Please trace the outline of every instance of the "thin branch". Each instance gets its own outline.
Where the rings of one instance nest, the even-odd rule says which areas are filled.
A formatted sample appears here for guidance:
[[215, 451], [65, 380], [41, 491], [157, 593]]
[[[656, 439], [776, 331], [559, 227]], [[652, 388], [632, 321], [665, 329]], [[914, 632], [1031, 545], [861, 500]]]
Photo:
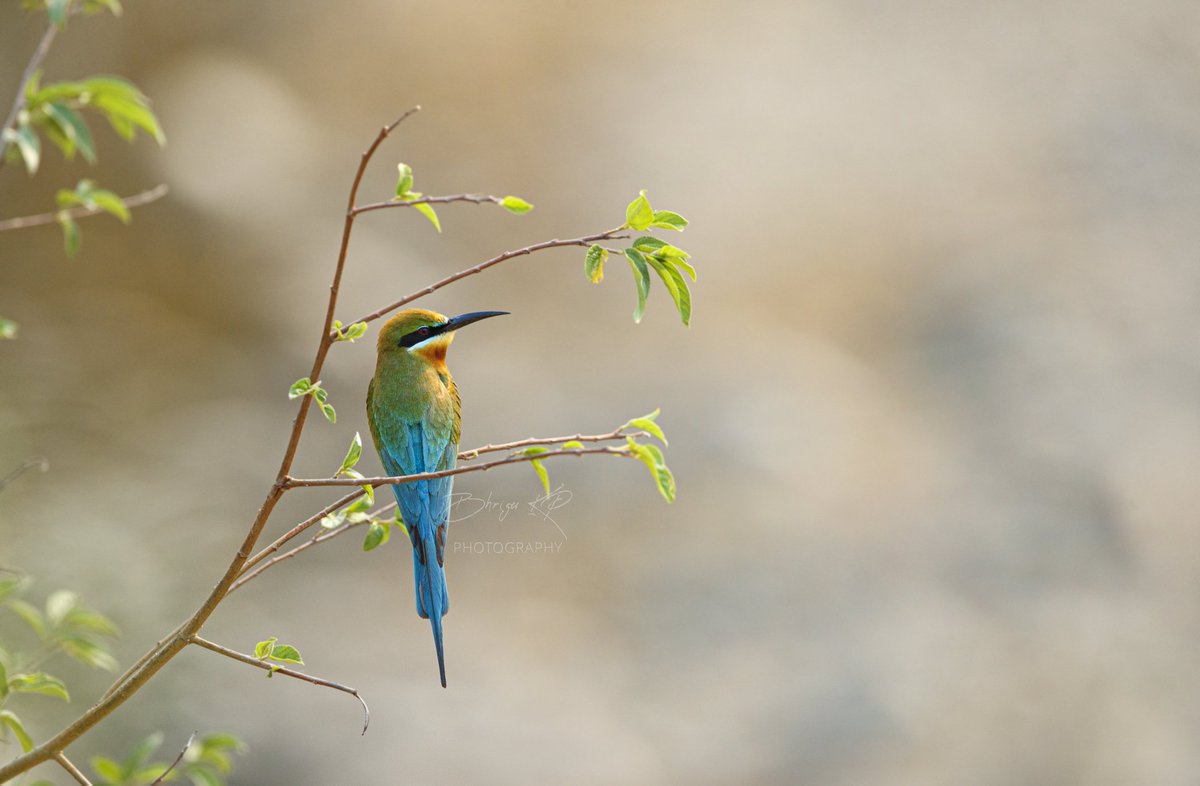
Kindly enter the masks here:
[[62, 751], [58, 751], [53, 756], [54, 760], [60, 764], [81, 786], [92, 786], [91, 782], [66, 756]]
[[192, 732], [182, 749], [176, 758], [164, 772], [148, 786], [157, 786], [163, 783], [167, 777], [180, 763], [195, 740], [198, 734], [198, 730]]
[[530, 438], [507, 443], [491, 444], [470, 450], [458, 453], [458, 460], [471, 460], [484, 453], [516, 449], [532, 446], [543, 445], [552, 445], [575, 441], [580, 442], [597, 442], [624, 439], [629, 436], [646, 436], [646, 432], [638, 431], [627, 432], [619, 428], [607, 434], [595, 435], [578, 434], [567, 436], [544, 438]]
[[319, 678], [287, 668], [272, 665], [253, 657], [222, 646], [194, 634], [188, 641], [197, 645], [230, 658], [273, 673], [277, 673], [316, 685], [331, 688], [351, 695], [358, 699], [363, 708], [364, 714], [364, 724], [362, 734], [365, 735], [369, 724], [370, 712], [366, 703], [356, 689], [332, 681]]
[[[11, 129], [16, 122], [20, 112], [25, 107], [27, 87], [44, 60], [59, 30], [58, 26], [51, 23], [40, 40], [22, 76], [17, 95], [6, 119], [3, 125], [0, 129], [5, 130]], [[0, 167], [4, 165], [5, 158], [0, 155]], [[6, 147], [7, 143], [0, 143], [0, 150]]]
[[[474, 275], [495, 265], [513, 258], [552, 248], [575, 246], [588, 246], [599, 240], [618, 239], [629, 237], [620, 233], [625, 231], [626, 227], [622, 226], [604, 232], [566, 240], [555, 239], [535, 244], [516, 250], [505, 252], [477, 265], [460, 271], [412, 293], [382, 308], [365, 315], [348, 324], [373, 321], [409, 303], [470, 275]], [[330, 334], [331, 339], [336, 338], [336, 334]]]
[[0, 479], [0, 491], [2, 491], [10, 484], [27, 472], [33, 469], [37, 469], [41, 472], [46, 472], [49, 468], [49, 464], [48, 460], [42, 457], [36, 457], [25, 461], [7, 475]]
[[421, 204], [445, 204], [457, 202], [468, 202], [476, 204], [490, 204], [503, 205], [503, 199], [492, 195], [470, 194], [457, 194], [459, 195], [421, 197], [409, 200], [395, 200], [353, 207], [351, 212], [356, 215], [377, 210], [408, 207]]
[[[287, 560], [312, 547], [345, 533], [357, 525], [344, 523], [334, 529], [321, 531], [305, 542], [289, 550], [270, 559], [256, 568], [243, 571], [243, 575], [230, 587], [230, 594], [276, 564]], [[396, 507], [397, 503], [393, 502], [375, 511], [376, 517], [381, 514], [389, 512]], [[293, 538], [304, 530], [297, 528], [288, 533]], [[305, 528], [312, 527], [312, 523], [305, 523]]]
[[283, 482], [287, 488], [333, 486], [369, 485], [374, 487], [407, 483], [481, 471], [486, 471], [497, 466], [545, 459], [561, 456], [577, 456], [593, 454], [608, 454], [631, 457], [628, 448], [606, 447], [561, 450], [532, 455], [511, 456], [479, 464], [432, 472], [418, 473], [402, 476], [372, 477], [356, 479], [344, 478], [311, 479], [288, 477]]
[[[0, 232], [8, 231], [53, 223], [57, 222], [61, 216], [65, 215], [71, 218], [79, 218], [91, 216], [107, 212], [99, 207], [78, 206], [57, 211], [28, 216], [0, 220]], [[122, 203], [128, 208], [135, 208], [155, 201], [165, 196], [169, 190], [167, 184], [161, 184], [156, 187], [122, 199]]]
[[305, 530], [339, 508], [354, 501], [365, 493], [361, 488], [359, 490], [343, 497], [330, 504], [320, 511], [297, 525], [246, 561], [241, 574], [243, 574]]

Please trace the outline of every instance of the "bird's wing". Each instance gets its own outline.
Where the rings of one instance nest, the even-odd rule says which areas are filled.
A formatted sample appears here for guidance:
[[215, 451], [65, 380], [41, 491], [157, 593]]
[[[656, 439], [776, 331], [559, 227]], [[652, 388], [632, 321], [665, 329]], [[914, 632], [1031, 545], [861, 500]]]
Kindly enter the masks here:
[[[404, 424], [393, 432], [394, 439], [381, 440], [378, 446], [381, 459], [387, 472], [392, 475], [408, 475], [454, 468], [458, 446], [452, 439], [452, 433], [436, 414], [435, 408], [431, 407], [419, 421]], [[453, 481], [452, 477], [444, 477], [393, 486], [404, 521], [425, 537], [447, 521]]]

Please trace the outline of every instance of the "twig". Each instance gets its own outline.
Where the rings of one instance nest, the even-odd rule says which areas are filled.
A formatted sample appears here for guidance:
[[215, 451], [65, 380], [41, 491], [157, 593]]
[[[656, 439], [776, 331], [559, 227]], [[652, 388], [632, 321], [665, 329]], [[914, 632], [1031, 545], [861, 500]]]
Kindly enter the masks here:
[[[0, 129], [7, 130], [13, 127], [20, 112], [25, 107], [27, 86], [45, 58], [59, 30], [58, 26], [51, 23], [40, 40], [22, 76], [17, 95], [6, 119], [3, 125]], [[7, 146], [7, 142], [0, 142], [0, 152]], [[0, 155], [0, 168], [4, 165], [5, 157]]]
[[365, 493], [361, 489], [343, 497], [330, 504], [320, 511], [297, 525], [246, 561], [242, 571], [243, 574], [305, 530], [339, 508], [354, 501]]
[[91, 782], [66, 756], [64, 752], [58, 751], [53, 756], [54, 760], [60, 764], [81, 786], [92, 786]]
[[188, 641], [222, 655], [273, 673], [277, 673], [316, 685], [331, 688], [351, 695], [358, 699], [364, 710], [364, 724], [362, 734], [366, 733], [370, 717], [369, 708], [357, 690], [333, 681], [322, 679], [287, 668], [272, 665], [253, 657], [222, 646], [194, 634]]
[[457, 194], [459, 195], [421, 197], [409, 200], [393, 200], [385, 202], [373, 203], [352, 208], [351, 212], [356, 215], [377, 210], [408, 207], [421, 204], [445, 204], [457, 202], [468, 202], [476, 204], [503, 204], [503, 199], [491, 195], [469, 194]]
[[167, 777], [179, 764], [182, 761], [188, 750], [194, 742], [198, 734], [198, 730], [192, 732], [182, 749], [176, 758], [164, 772], [148, 786], [157, 786], [163, 783]]
[[531, 446], [560, 444], [573, 441], [582, 442], [596, 442], [623, 439], [629, 436], [645, 436], [647, 432], [637, 431], [627, 432], [622, 429], [617, 429], [607, 434], [597, 435], [578, 434], [567, 436], [544, 438], [530, 438], [507, 443], [491, 444], [458, 453], [458, 460], [471, 460], [484, 453], [516, 449]]
[[[622, 226], [604, 232], [566, 240], [555, 239], [535, 244], [519, 249], [503, 253], [477, 265], [460, 271], [412, 293], [382, 308], [360, 317], [349, 324], [373, 321], [411, 302], [470, 275], [476, 274], [490, 267], [516, 257], [530, 254], [544, 249], [574, 246], [587, 246], [599, 240], [624, 238], [629, 236], [619, 234], [627, 228]], [[336, 338], [336, 334], [331, 334], [331, 338]]]
[[6, 487], [28, 471], [33, 469], [37, 469], [42, 472], [46, 472], [49, 468], [49, 464], [48, 460], [42, 457], [36, 457], [25, 461], [7, 475], [0, 479], [0, 491], [3, 491]]
[[373, 477], [355, 479], [343, 478], [314, 479], [287, 477], [284, 481], [286, 488], [332, 486], [369, 485], [374, 487], [407, 483], [487, 470], [502, 465], [546, 459], [559, 456], [577, 456], [593, 454], [609, 454], [630, 457], [629, 449], [606, 446], [604, 447], [553, 451], [534, 455], [524, 455], [512, 456], [479, 464], [432, 472], [418, 473], [401, 476]]
[[[0, 232], [8, 231], [53, 223], [57, 222], [62, 214], [75, 219], [99, 214], [107, 211], [97, 207], [76, 206], [57, 211], [28, 216], [0, 220]], [[138, 207], [155, 201], [165, 196], [169, 190], [167, 184], [161, 184], [153, 188], [120, 200], [128, 208]]]
[[[279, 563], [289, 559], [310, 548], [345, 533], [357, 525], [344, 523], [333, 529], [319, 532], [306, 542], [272, 558], [252, 570], [244, 570], [242, 576], [230, 587], [230, 594], [258, 576], [266, 570]], [[376, 511], [376, 515], [388, 512], [396, 507], [397, 503], [393, 502]], [[295, 529], [288, 534], [293, 537], [301, 532]], [[312, 526], [311, 522], [306, 526]]]

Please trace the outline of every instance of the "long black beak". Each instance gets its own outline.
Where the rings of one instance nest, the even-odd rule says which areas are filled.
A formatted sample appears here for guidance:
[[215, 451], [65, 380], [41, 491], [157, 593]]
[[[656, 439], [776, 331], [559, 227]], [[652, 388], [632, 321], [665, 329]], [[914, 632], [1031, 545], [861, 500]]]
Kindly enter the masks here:
[[499, 311], [481, 311], [467, 313], [450, 318], [440, 332], [450, 332], [479, 321], [492, 317], [509, 314], [511, 312]]

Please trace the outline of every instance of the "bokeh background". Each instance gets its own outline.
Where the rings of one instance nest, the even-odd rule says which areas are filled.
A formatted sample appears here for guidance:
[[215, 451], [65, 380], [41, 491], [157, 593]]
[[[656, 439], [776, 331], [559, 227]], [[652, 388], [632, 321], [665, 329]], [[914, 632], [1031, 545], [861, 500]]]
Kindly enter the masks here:
[[[250, 743], [234, 784], [454, 783], [1187, 784], [1200, 772], [1200, 521], [1200, 5], [1186, 0], [979, 3], [822, 1], [538, 3], [127, 0], [124, 18], [74, 19], [47, 60], [47, 79], [109, 72], [129, 76], [153, 98], [169, 143], [128, 146], [99, 129], [100, 166], [63, 165], [54, 151], [34, 181], [13, 165], [0, 172], [3, 216], [46, 210], [56, 188], [87, 175], [124, 194], [167, 182], [171, 196], [136, 212], [133, 226], [89, 218], [79, 258], [65, 260], [55, 226], [0, 235], [0, 313], [23, 324], [20, 340], [0, 344], [0, 471], [42, 454], [52, 470], [23, 478], [0, 497], [0, 562], [35, 575], [34, 597], [68, 586], [119, 620], [125, 664], [198, 605], [231, 556], [274, 473], [294, 410], [283, 392], [309, 368], [356, 158], [378, 127], [415, 102], [425, 106], [380, 152], [363, 197], [388, 198], [401, 159], [426, 193], [517, 193], [538, 205], [527, 217], [467, 205], [442, 208], [442, 236], [414, 212], [376, 212], [357, 223], [339, 316], [347, 319], [507, 248], [610, 228], [638, 189], [693, 221], [680, 240], [699, 269], [692, 328], [683, 329], [657, 283], [643, 325], [632, 324], [633, 286], [618, 259], [599, 288], [585, 281], [581, 248], [521, 258], [427, 300], [443, 313], [502, 307], [515, 315], [463, 332], [450, 357], [464, 400], [463, 445], [607, 428], [661, 405], [680, 500], [665, 506], [640, 464], [614, 460], [553, 462], [548, 469], [571, 497], [552, 525], [527, 514], [538, 485], [527, 467], [461, 477], [456, 489], [517, 508], [506, 518], [485, 511], [451, 528], [448, 690], [439, 688], [428, 625], [414, 614], [409, 557], [400, 540], [366, 555], [349, 536], [287, 563], [229, 600], [206, 627], [208, 637], [245, 651], [268, 634], [299, 646], [312, 672], [359, 687], [374, 710], [365, 738], [353, 699], [189, 651], [72, 752], [119, 752], [158, 728], [172, 753], [192, 729], [234, 731]], [[296, 474], [327, 475], [365, 422], [361, 404], [374, 359], [371, 340], [337, 347], [324, 378], [340, 420], [309, 425]], [[41, 30], [10, 1], [0, 9], [0, 62], [5, 106]], [[43, 738], [99, 693], [107, 680], [63, 665], [76, 705], [31, 699], [22, 714]], [[272, 536], [333, 498], [326, 489], [293, 492], [269, 525]], [[475, 544], [542, 542], [557, 548], [518, 555]]]

